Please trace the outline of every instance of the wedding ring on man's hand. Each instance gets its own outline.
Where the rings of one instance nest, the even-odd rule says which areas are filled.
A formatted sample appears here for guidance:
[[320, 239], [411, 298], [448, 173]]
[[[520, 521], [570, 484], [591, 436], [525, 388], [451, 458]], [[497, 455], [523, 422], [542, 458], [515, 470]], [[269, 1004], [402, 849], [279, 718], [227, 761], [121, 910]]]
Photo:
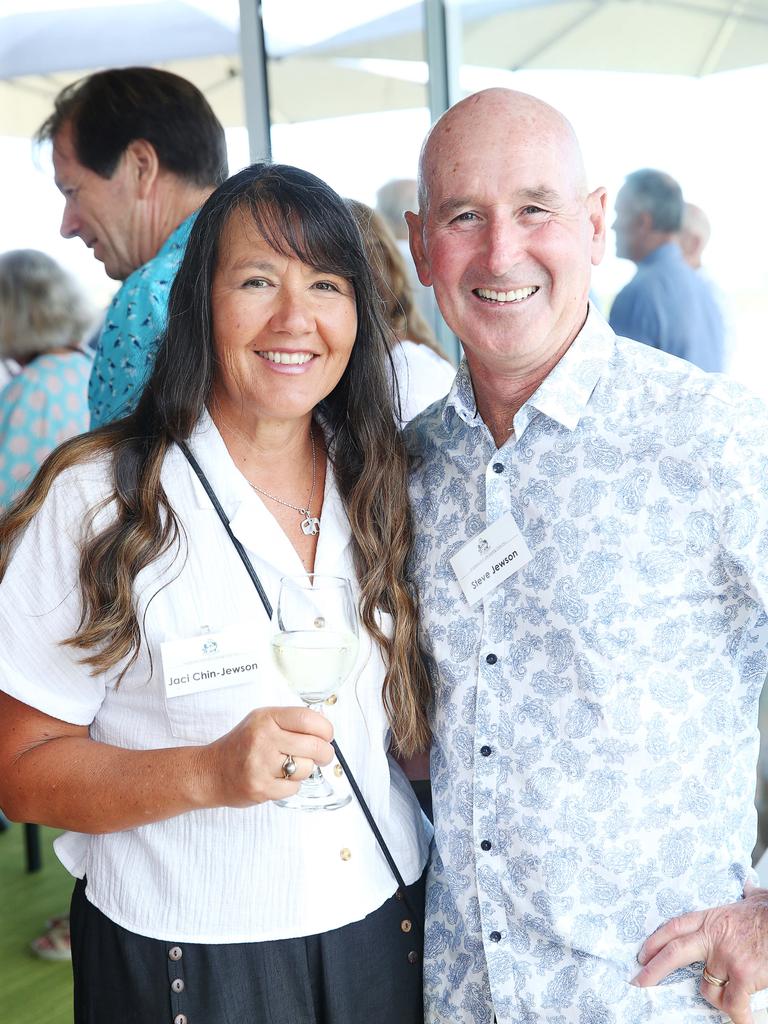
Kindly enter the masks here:
[[288, 754], [282, 764], [283, 779], [288, 779], [294, 775], [297, 770], [297, 766], [292, 755]]
[[703, 979], [712, 985], [718, 988], [724, 988], [728, 983], [728, 979], [721, 979], [711, 974], [705, 966], [702, 975]]

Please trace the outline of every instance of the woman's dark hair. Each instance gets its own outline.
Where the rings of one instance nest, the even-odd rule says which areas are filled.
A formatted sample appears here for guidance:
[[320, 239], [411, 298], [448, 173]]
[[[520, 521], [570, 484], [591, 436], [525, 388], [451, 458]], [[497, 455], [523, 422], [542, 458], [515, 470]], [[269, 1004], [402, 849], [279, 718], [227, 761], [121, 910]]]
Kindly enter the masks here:
[[[81, 551], [80, 577], [83, 611], [78, 632], [67, 642], [86, 653], [83, 661], [99, 672], [138, 655], [142, 632], [134, 608], [132, 586], [138, 572], [180, 541], [180, 527], [160, 481], [162, 466], [170, 446], [189, 437], [210, 400], [216, 371], [211, 294], [221, 240], [231, 217], [243, 217], [276, 251], [348, 280], [354, 288], [357, 312], [357, 333], [348, 365], [336, 387], [320, 404], [335, 478], [351, 526], [354, 563], [361, 591], [362, 622], [381, 647], [387, 664], [383, 695], [397, 748], [406, 755], [425, 747], [429, 734], [426, 719], [428, 681], [417, 643], [417, 608], [404, 579], [412, 532], [407, 493], [408, 457], [396, 426], [395, 389], [386, 368], [391, 341], [383, 321], [359, 231], [344, 201], [325, 183], [308, 172], [289, 166], [256, 164], [234, 175], [210, 196], [199, 212], [170, 295], [168, 324], [152, 374], [135, 412], [125, 419], [63, 445], [50, 456], [26, 493], [0, 522], [0, 580], [6, 568], [13, 541], [42, 504], [55, 478], [66, 468], [105, 452], [112, 460], [113, 491], [100, 507], [114, 502], [117, 511], [112, 523], [95, 535], [91, 529]], [[392, 637], [381, 631], [377, 610], [393, 615]]]
[[133, 67], [100, 71], [68, 85], [56, 96], [53, 112], [35, 134], [36, 142], [52, 141], [66, 123], [71, 124], [74, 150], [79, 163], [105, 178], [110, 178], [129, 144], [138, 138], [150, 142], [156, 151], [160, 166], [188, 182], [204, 188], [220, 185], [227, 178], [227, 158], [224, 130], [203, 94], [191, 82], [170, 72], [148, 67]]

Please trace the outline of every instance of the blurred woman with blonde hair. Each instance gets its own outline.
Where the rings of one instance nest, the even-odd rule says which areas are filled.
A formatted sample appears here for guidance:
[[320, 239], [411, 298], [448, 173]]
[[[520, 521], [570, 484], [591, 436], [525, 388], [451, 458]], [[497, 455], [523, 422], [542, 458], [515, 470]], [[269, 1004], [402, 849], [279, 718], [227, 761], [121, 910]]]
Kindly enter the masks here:
[[382, 306], [381, 311], [393, 334], [391, 354], [399, 392], [401, 425], [405, 423], [449, 392], [456, 371], [442, 351], [424, 317], [417, 308], [406, 265], [392, 233], [380, 215], [366, 204], [348, 198], [347, 203], [360, 229]]

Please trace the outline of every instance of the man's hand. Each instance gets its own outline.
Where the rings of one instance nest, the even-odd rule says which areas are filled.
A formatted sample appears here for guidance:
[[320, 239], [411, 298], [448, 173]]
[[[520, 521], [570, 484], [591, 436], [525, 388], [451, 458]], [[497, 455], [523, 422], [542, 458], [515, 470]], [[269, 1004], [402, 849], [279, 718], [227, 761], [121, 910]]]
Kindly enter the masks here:
[[735, 903], [702, 911], [692, 912], [670, 920], [647, 939], [638, 956], [642, 969], [631, 983], [639, 987], [654, 986], [674, 970], [698, 961], [705, 963], [708, 973], [717, 979], [728, 980], [722, 988], [703, 979], [700, 990], [703, 997], [719, 1010], [730, 1017], [734, 1024], [754, 1024], [749, 1001], [750, 994], [768, 987], [768, 890], [747, 886], [743, 899]]

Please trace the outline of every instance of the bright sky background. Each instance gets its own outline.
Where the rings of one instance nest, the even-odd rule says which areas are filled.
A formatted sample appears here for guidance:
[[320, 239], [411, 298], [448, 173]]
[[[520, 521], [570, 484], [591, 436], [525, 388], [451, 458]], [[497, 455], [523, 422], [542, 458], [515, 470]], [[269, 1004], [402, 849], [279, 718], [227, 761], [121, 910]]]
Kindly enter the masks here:
[[[701, 206], [710, 217], [714, 233], [704, 262], [725, 298], [731, 332], [732, 372], [768, 398], [768, 262], [764, 253], [768, 232], [768, 145], [764, 123], [764, 102], [768, 92], [767, 65], [694, 79], [677, 76], [551, 71], [505, 73], [490, 69], [464, 68], [460, 85], [469, 92], [493, 84], [514, 86], [546, 99], [569, 116], [581, 141], [591, 182], [607, 186], [611, 205], [626, 173], [644, 165], [667, 170], [680, 181], [687, 198]], [[339, 192], [373, 203], [377, 187], [391, 177], [413, 177], [420, 143], [429, 124], [426, 108], [273, 127], [273, 157], [303, 166], [326, 178]], [[104, 303], [115, 286], [79, 240], [66, 241], [57, 234], [62, 205], [44, 153], [41, 169], [35, 168], [29, 140], [0, 137], [3, 185], [0, 195], [0, 249], [34, 246], [52, 254], [77, 274], [98, 302]], [[593, 278], [595, 291], [605, 305], [635, 270], [629, 262], [615, 260], [611, 233], [608, 256]], [[229, 129], [230, 169], [234, 171], [249, 161], [245, 130]], [[318, 36], [317, 2], [307, 3], [308, 19], [294, 19], [296, 45]], [[350, 5], [324, 4], [323, 35], [346, 27], [339, 10]], [[393, 0], [366, 0], [366, 17], [394, 8]]]

